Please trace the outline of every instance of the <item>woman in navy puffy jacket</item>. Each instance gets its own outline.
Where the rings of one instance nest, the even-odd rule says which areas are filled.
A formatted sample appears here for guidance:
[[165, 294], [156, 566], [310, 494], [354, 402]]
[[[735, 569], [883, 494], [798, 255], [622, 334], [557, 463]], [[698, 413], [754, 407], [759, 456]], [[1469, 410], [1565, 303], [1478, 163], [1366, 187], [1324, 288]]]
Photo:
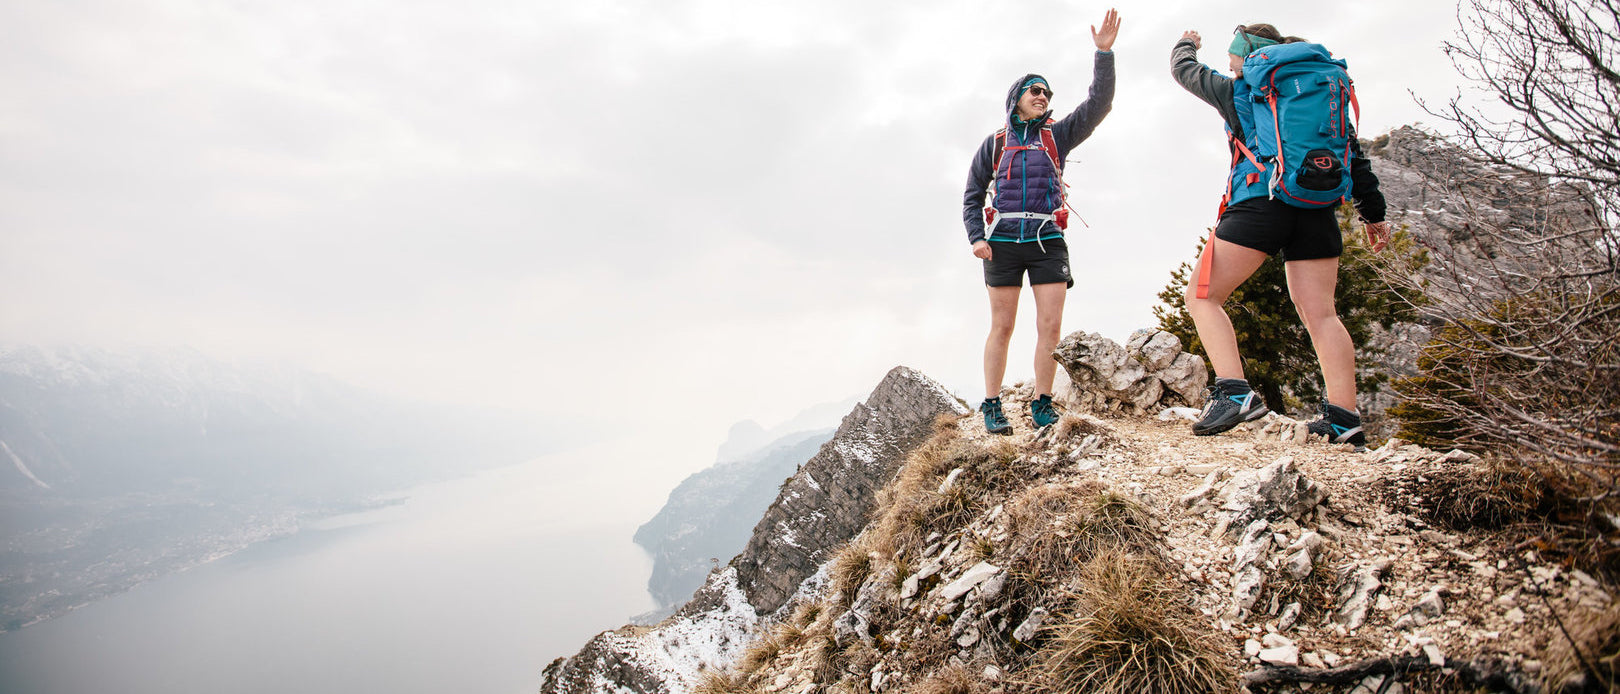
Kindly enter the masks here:
[[1031, 417], [1038, 428], [1057, 421], [1051, 393], [1057, 365], [1050, 355], [1060, 337], [1065, 290], [1073, 285], [1063, 233], [1067, 215], [1061, 178], [1063, 161], [1078, 144], [1087, 139], [1110, 110], [1115, 83], [1113, 46], [1120, 22], [1116, 10], [1109, 9], [1100, 28], [1091, 27], [1096, 49], [1093, 80], [1087, 99], [1065, 118], [1053, 120], [1048, 105], [1053, 93], [1043, 76], [1027, 74], [1012, 84], [1006, 100], [1007, 126], [984, 140], [972, 162], [963, 201], [963, 217], [973, 255], [982, 260], [991, 309], [991, 328], [984, 347], [985, 399], [980, 407], [988, 432], [1007, 435], [1013, 431], [1001, 407], [1000, 395], [1023, 277], [1027, 273], [1035, 299], [1038, 336], [1034, 358], [1036, 399], [1031, 402]]

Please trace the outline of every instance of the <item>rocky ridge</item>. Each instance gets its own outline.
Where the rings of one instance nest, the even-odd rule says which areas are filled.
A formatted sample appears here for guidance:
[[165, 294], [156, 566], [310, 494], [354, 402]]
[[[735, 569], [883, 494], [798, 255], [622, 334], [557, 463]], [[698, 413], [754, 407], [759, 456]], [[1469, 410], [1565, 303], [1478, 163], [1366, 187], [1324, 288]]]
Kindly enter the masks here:
[[[1090, 567], [1079, 561], [1042, 583], [1031, 577], [1029, 558], [1058, 541], [1074, 551], [1072, 517], [1096, 501], [1138, 508], [1136, 550], [1172, 582], [1168, 610], [1182, 612], [1214, 669], [1232, 674], [1214, 690], [1295, 691], [1312, 683], [1333, 684], [1331, 691], [1456, 691], [1484, 685], [1497, 691], [1539, 691], [1541, 677], [1580, 690], [1559, 624], [1596, 624], [1617, 615], [1611, 585], [1486, 528], [1449, 523], [1428, 500], [1455, 492], [1454, 485], [1483, 471], [1482, 461], [1463, 451], [1433, 451], [1392, 439], [1364, 454], [1312, 439], [1299, 421], [1273, 414], [1220, 436], [1192, 437], [1177, 409], [1152, 418], [1136, 415], [1141, 387], [1123, 383], [1098, 393], [1109, 378], [1076, 377], [1072, 402], [1103, 404], [1108, 420], [1072, 408], [1059, 424], [1038, 432], [1017, 416], [1013, 438], [988, 436], [970, 415], [923, 447], [950, 447], [956, 457], [943, 463], [914, 456], [899, 477], [912, 491], [885, 490], [890, 516], [901, 502], [951, 510], [909, 539], [881, 536], [894, 528], [873, 522], [828, 566], [829, 584], [757, 626], [748, 655], [705, 684], [704, 692], [931, 691], [1050, 691], [1042, 654], [1073, 641], [1076, 603], [1063, 595], [1085, 594]], [[1029, 499], [1074, 499], [1046, 530], [1030, 533]], [[1003, 395], [1016, 405], [1030, 396], [1026, 385]], [[1083, 376], [1096, 367], [1069, 361], [1066, 371]]]
[[653, 626], [630, 625], [596, 635], [575, 655], [555, 660], [544, 669], [540, 691], [546, 694], [584, 694], [588, 692], [669, 693], [691, 691], [704, 670], [733, 662], [775, 611], [796, 598], [814, 594], [822, 582], [815, 579], [831, 555], [865, 525], [878, 491], [885, 486], [911, 450], [932, 434], [936, 418], [968, 413], [967, 407], [937, 383], [915, 370], [898, 366], [887, 374], [864, 403], [858, 403], [819, 451], [786, 480], [742, 553], [709, 575], [705, 584], [673, 615]]

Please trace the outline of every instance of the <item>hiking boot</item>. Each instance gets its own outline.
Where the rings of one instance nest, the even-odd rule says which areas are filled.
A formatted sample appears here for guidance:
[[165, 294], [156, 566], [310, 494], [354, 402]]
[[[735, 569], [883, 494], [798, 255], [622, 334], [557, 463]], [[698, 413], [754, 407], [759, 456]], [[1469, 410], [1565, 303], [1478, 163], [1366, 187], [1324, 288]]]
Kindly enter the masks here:
[[1320, 405], [1321, 417], [1308, 423], [1307, 427], [1310, 433], [1322, 436], [1332, 443], [1349, 443], [1354, 445], [1357, 452], [1366, 451], [1365, 438], [1361, 423], [1361, 419], [1358, 414], [1324, 401]]
[[1258, 419], [1269, 412], [1259, 395], [1251, 389], [1246, 380], [1220, 378], [1207, 391], [1206, 403], [1199, 420], [1192, 425], [1194, 435], [1203, 436], [1216, 434], [1229, 430], [1241, 423]]
[[1030, 402], [1031, 413], [1034, 424], [1038, 429], [1055, 423], [1059, 420], [1059, 416], [1054, 407], [1051, 394], [1045, 394]]
[[1003, 412], [1000, 397], [986, 398], [979, 409], [984, 415], [984, 420], [986, 431], [991, 434], [1008, 435], [1012, 434], [1012, 427]]

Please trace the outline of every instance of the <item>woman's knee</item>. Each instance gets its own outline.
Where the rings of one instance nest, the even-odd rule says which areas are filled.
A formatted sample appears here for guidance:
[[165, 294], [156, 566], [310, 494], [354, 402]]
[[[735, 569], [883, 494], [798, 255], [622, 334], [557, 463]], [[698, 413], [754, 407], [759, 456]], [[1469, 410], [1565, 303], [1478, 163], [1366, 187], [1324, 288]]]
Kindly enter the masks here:
[[990, 327], [990, 337], [997, 340], [1004, 341], [1010, 340], [1014, 330], [1015, 322], [1012, 317], [1000, 318], [1002, 317], [993, 317]]

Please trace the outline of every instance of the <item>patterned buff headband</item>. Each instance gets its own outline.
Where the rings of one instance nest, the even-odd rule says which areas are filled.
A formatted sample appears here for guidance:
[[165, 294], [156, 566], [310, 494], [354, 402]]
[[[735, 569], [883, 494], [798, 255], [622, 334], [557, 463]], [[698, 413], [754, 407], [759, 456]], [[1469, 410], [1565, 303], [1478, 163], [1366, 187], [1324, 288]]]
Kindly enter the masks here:
[[1243, 32], [1241, 25], [1234, 33], [1233, 39], [1228, 50], [1229, 54], [1244, 57], [1256, 50], [1269, 46], [1278, 44], [1281, 42]]

